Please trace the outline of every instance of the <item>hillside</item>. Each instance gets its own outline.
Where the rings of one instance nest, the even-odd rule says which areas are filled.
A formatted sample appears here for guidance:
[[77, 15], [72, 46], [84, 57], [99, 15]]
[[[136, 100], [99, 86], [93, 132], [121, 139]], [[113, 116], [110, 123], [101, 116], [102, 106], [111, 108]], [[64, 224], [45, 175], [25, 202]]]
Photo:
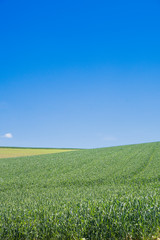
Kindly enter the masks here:
[[82, 239], [151, 239], [153, 235], [159, 234], [160, 224], [160, 196], [159, 192], [160, 184], [160, 142], [87, 150], [57, 153], [45, 155], [0, 159], [0, 194], [1, 204], [0, 239]]
[[20, 147], [22, 148], [12, 147], [0, 147], [0, 158], [5, 158], [16, 157], [29, 156], [38, 155], [54, 153], [64, 152], [68, 151], [72, 151], [75, 149], [66, 149], [50, 148], [24, 148]]

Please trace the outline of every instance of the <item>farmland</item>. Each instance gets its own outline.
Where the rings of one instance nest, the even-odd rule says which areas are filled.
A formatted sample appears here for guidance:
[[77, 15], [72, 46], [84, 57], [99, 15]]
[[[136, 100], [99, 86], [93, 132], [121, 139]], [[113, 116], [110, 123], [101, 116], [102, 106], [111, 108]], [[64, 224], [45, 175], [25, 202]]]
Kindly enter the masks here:
[[8, 158], [12, 157], [29, 156], [38, 155], [54, 153], [64, 152], [69, 151], [73, 151], [73, 149], [57, 149], [47, 148], [49, 149], [45, 148], [11, 148], [1, 147], [0, 150], [0, 158]]
[[32, 239], [36, 240], [45, 239], [98, 239], [115, 239], [119, 240], [128, 239], [138, 240], [143, 239], [157, 239], [160, 231], [160, 142], [151, 143], [96, 149], [64, 152], [42, 155], [0, 159], [0, 235], [0, 239]]

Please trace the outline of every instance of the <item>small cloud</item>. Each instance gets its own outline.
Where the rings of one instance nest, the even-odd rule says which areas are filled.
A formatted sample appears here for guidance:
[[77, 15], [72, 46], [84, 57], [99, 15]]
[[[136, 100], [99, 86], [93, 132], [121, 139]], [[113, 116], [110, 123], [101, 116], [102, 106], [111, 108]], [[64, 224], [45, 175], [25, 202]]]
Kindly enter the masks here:
[[5, 138], [13, 138], [13, 135], [11, 133], [7, 133], [2, 136]]

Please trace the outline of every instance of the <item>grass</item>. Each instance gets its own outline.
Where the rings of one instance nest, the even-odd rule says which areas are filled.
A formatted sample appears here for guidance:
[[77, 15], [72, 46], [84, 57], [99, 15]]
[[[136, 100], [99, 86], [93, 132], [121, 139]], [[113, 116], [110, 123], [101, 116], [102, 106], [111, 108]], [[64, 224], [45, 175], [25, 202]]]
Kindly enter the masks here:
[[160, 229], [160, 142], [99, 149], [57, 153], [47, 155], [2, 159], [0, 159], [0, 197], [1, 201], [0, 216], [0, 238], [5, 240], [10, 239], [78, 239], [115, 239], [119, 240], [128, 239], [138, 240], [143, 239], [157, 239]]
[[47, 148], [49, 149], [45, 148], [14, 148], [0, 147], [0, 158], [8, 158], [12, 157], [29, 156], [38, 155], [47, 154], [63, 152], [69, 151], [73, 151], [73, 149], [57, 149]]

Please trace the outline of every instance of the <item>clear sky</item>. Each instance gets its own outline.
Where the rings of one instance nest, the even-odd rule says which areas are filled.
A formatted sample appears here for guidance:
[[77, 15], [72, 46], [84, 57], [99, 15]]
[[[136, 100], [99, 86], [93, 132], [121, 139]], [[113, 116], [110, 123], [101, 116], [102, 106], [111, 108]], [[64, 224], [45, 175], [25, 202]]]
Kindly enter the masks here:
[[95, 1], [83, 0], [79, 1], [71, 0], [66, 1], [32, 0], [22, 1], [0, 0], [0, 146], [53, 147], [69, 147], [90, 148], [155, 141], [160, 141], [160, 4], [159, 0], [110, 1], [104, 0]]

